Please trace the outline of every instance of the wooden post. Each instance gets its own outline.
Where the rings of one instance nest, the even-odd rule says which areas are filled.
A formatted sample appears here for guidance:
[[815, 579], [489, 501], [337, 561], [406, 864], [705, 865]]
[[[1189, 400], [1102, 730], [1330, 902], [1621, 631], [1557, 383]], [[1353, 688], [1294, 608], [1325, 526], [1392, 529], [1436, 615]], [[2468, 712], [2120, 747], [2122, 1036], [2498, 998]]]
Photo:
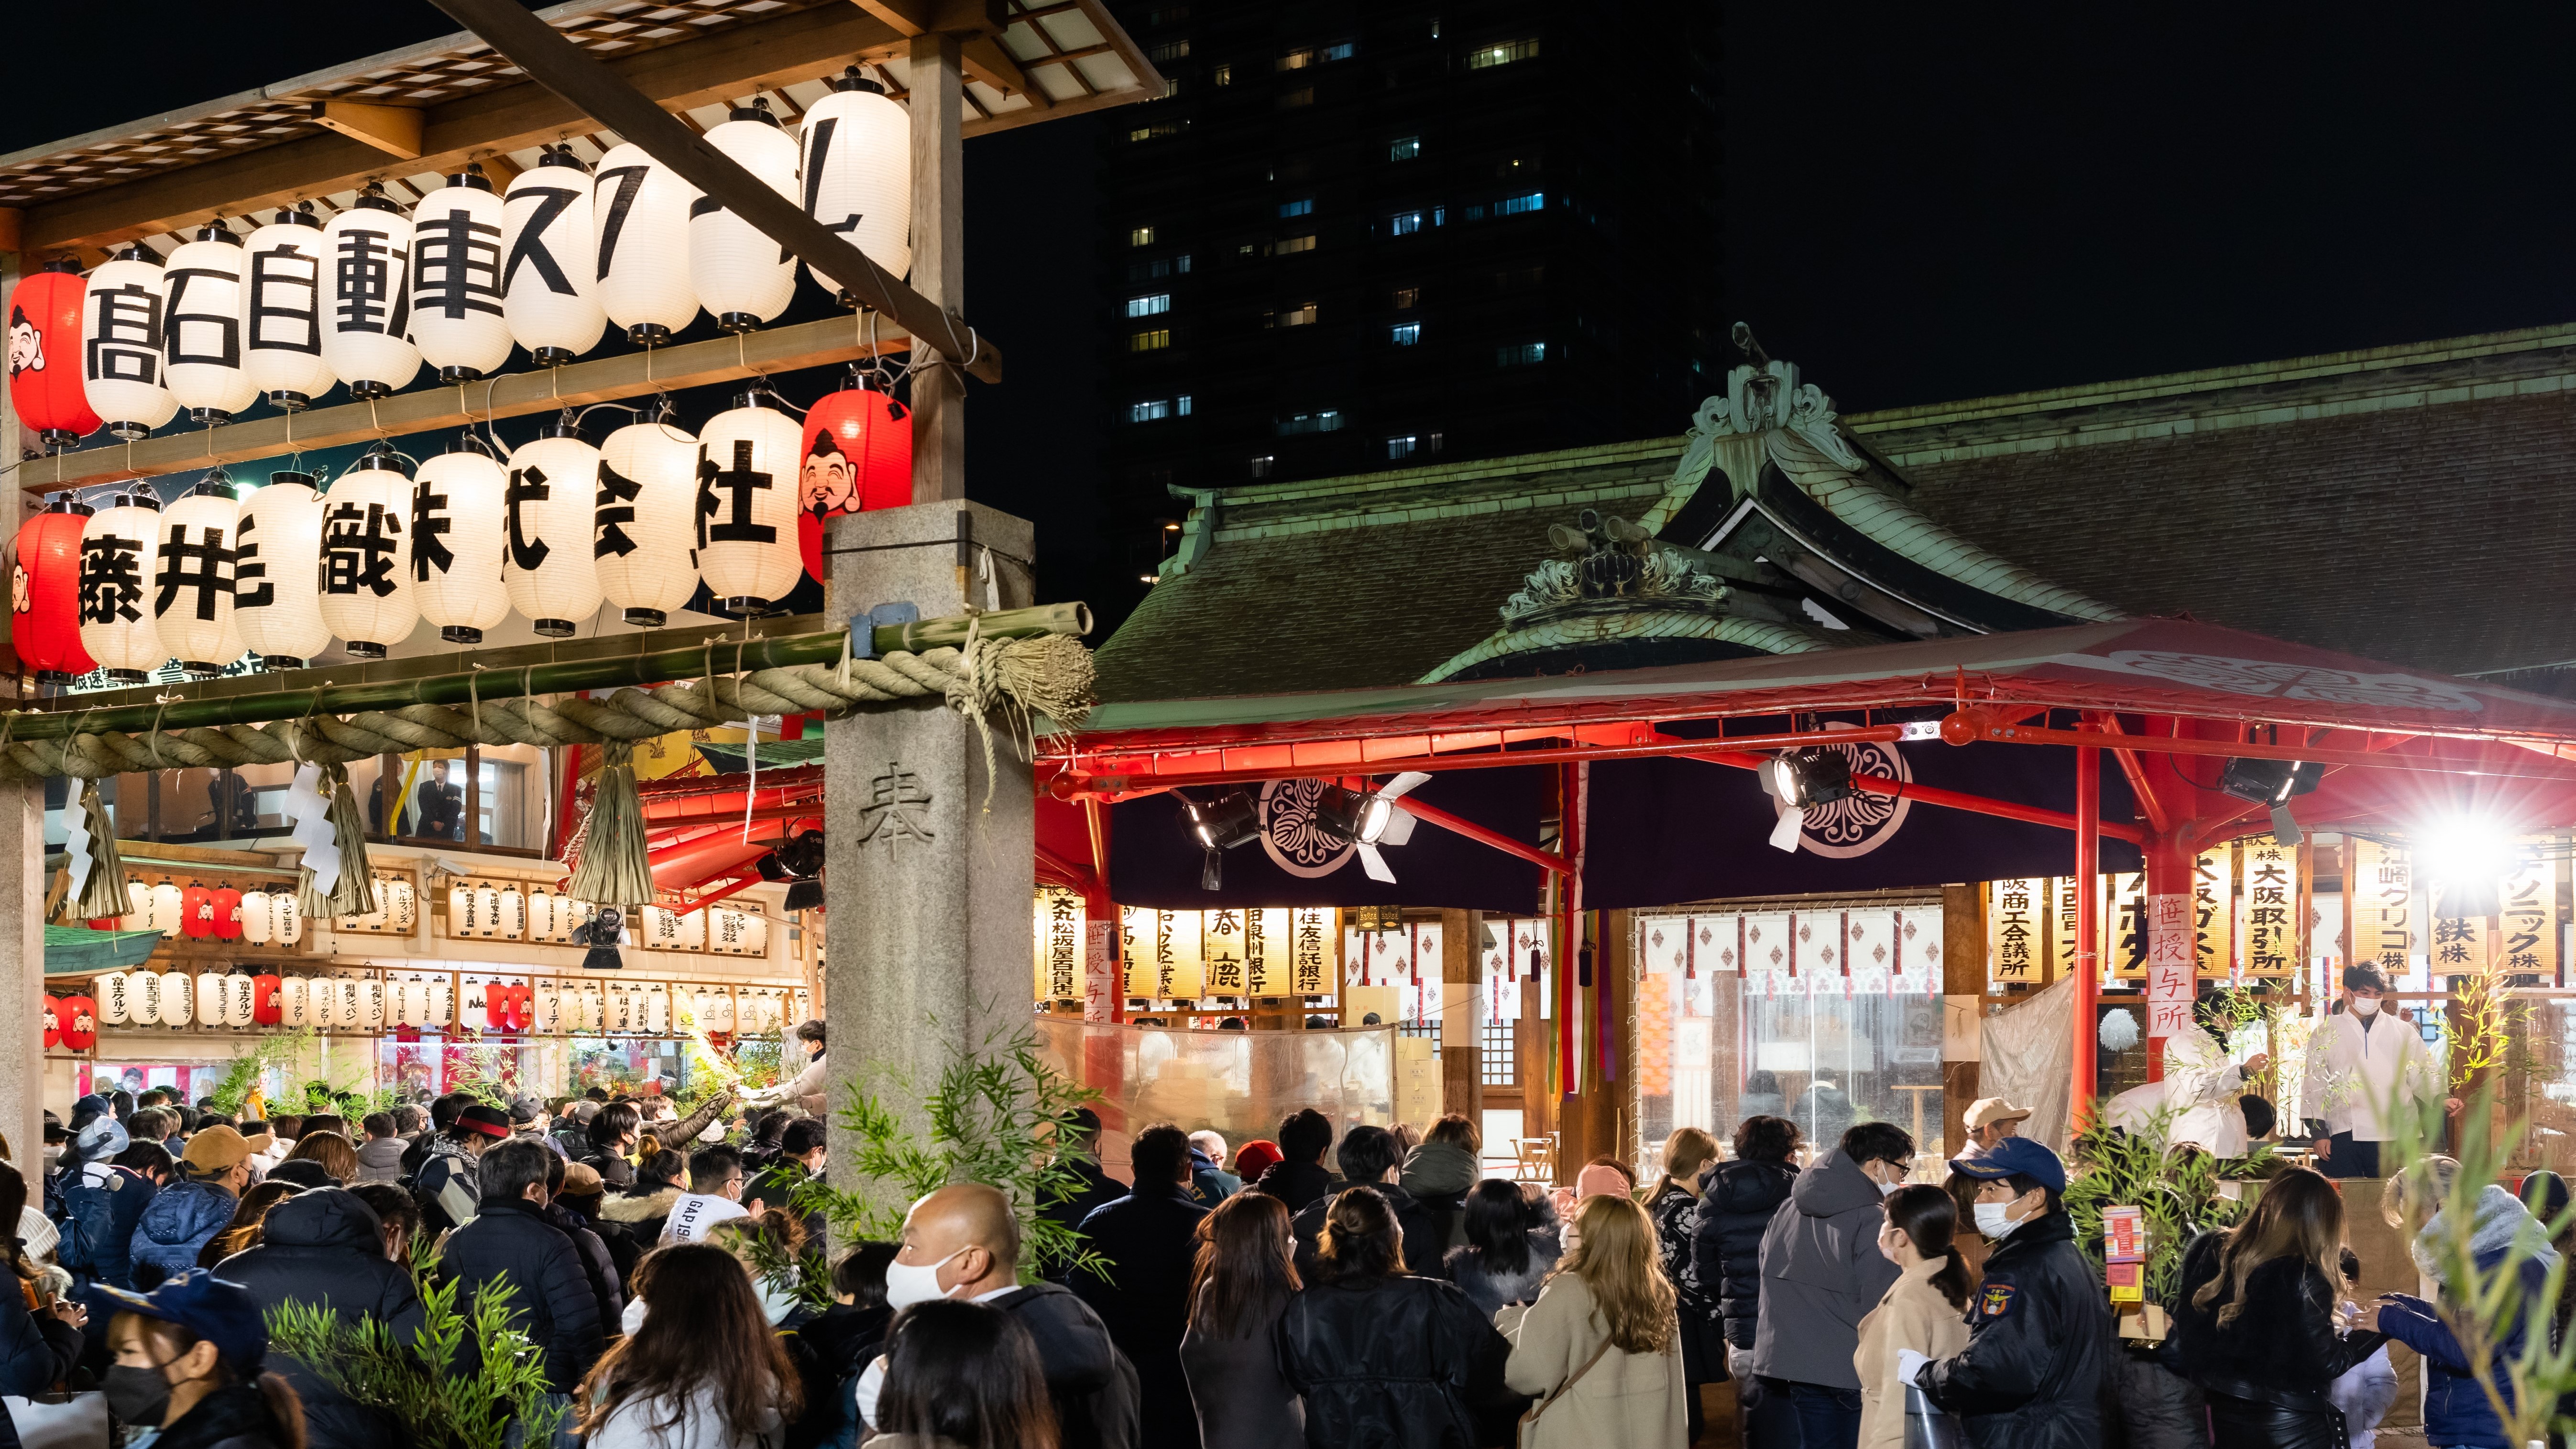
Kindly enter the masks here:
[[[908, 77], [912, 143], [914, 256], [911, 282], [927, 300], [953, 314], [963, 314], [963, 185], [962, 142], [963, 98], [958, 38], [948, 34], [923, 34], [910, 39]], [[962, 368], [970, 361], [926, 346], [924, 356], [931, 365], [914, 375], [914, 503], [965, 498]]]
[[1945, 951], [1943, 966], [1943, 1150], [1955, 1157], [1967, 1141], [1963, 1122], [1965, 1110], [1980, 1094], [1981, 1027], [1985, 1006], [1985, 974], [1983, 892], [1977, 883], [1943, 887], [1942, 905]]
[[1444, 909], [1441, 913], [1442, 968], [1441, 1045], [1443, 1112], [1464, 1114], [1482, 1130], [1482, 1081], [1480, 1011], [1482, 916], [1478, 911]]

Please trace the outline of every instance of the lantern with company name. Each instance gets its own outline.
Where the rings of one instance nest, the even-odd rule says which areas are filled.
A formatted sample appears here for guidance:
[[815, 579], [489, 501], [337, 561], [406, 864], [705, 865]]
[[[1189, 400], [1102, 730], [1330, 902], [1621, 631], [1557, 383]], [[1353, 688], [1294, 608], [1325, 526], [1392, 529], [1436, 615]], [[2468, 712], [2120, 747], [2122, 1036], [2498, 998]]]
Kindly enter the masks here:
[[380, 442], [334, 482], [322, 502], [320, 617], [355, 658], [380, 659], [411, 634], [419, 615], [412, 591], [413, 553], [409, 524], [412, 507], [412, 468], [401, 456]]
[[596, 292], [606, 317], [637, 346], [656, 346], [693, 322], [699, 305], [690, 278], [689, 214], [697, 189], [630, 141], [611, 149], [600, 160], [593, 187]]
[[326, 301], [323, 273], [324, 233], [308, 201], [295, 210], [278, 210], [271, 222], [252, 231], [245, 245], [241, 297], [244, 370], [251, 385], [281, 411], [299, 411], [339, 381], [323, 357], [323, 323]]
[[177, 404], [189, 410], [191, 420], [201, 424], [223, 423], [255, 402], [259, 392], [247, 375], [241, 335], [245, 254], [241, 237], [218, 221], [198, 228], [192, 240], [175, 249], [163, 270], [165, 382]]
[[[910, 267], [911, 178], [909, 113], [875, 82], [862, 78], [852, 66], [802, 118], [799, 145], [805, 209], [812, 218], [844, 236], [891, 279], [903, 279]], [[858, 301], [844, 284], [815, 271], [814, 281], [849, 307]]]
[[[732, 211], [702, 196], [690, 206], [688, 227], [690, 279], [698, 301], [729, 333], [753, 330], [782, 314], [794, 294], [795, 262], [784, 246]], [[706, 132], [705, 143], [733, 161], [784, 199], [795, 200], [797, 148], [770, 113], [765, 99], [756, 97], [751, 107], [732, 109], [727, 120]]]
[[159, 501], [148, 492], [115, 496], [110, 506], [84, 521], [78, 586], [80, 642], [85, 652], [117, 683], [140, 683], [170, 657], [161, 645], [152, 613], [151, 581], [155, 575], [159, 517]]
[[670, 613], [684, 608], [699, 584], [693, 518], [698, 499], [697, 461], [700, 441], [663, 418], [618, 429], [602, 443], [596, 500], [594, 552], [599, 589], [607, 602], [619, 608], [625, 623], [651, 628], [664, 627]]
[[508, 360], [512, 337], [502, 307], [502, 238], [506, 209], [477, 164], [446, 178], [446, 185], [426, 194], [414, 208], [411, 277], [411, 332], [424, 363], [436, 369], [442, 384], [476, 381], [500, 369]]
[[49, 449], [67, 447], [98, 428], [101, 421], [89, 405], [81, 371], [84, 285], [77, 262], [55, 261], [19, 282], [10, 295], [8, 362], [11, 401], [22, 426], [36, 432]]
[[319, 578], [324, 507], [308, 473], [280, 471], [240, 504], [234, 544], [235, 622], [245, 644], [270, 668], [300, 668], [330, 642], [331, 632], [321, 613]]
[[704, 581], [723, 612], [746, 616], [763, 613], [792, 589], [803, 570], [796, 540], [793, 470], [802, 438], [796, 423], [779, 411], [755, 405], [751, 394], [741, 394], [731, 409], [712, 418], [701, 434], [696, 513], [699, 567]]
[[600, 609], [601, 596], [592, 546], [600, 452], [582, 438], [568, 411], [560, 421], [542, 429], [538, 438], [512, 452], [504, 494], [506, 545], [502, 576], [511, 606], [528, 619], [537, 635], [567, 638]]
[[179, 405], [164, 383], [162, 264], [157, 254], [137, 243], [125, 248], [90, 274], [85, 292], [81, 336], [81, 369], [87, 404], [105, 423], [112, 435], [125, 440], [139, 439], [174, 416]]
[[81, 545], [86, 524], [94, 511], [64, 493], [23, 525], [16, 536], [12, 577], [13, 641], [23, 668], [34, 670], [41, 683], [62, 683], [97, 667], [81, 644], [79, 629]]
[[538, 165], [510, 181], [505, 196], [503, 238], [503, 313], [511, 337], [542, 366], [562, 365], [597, 346], [606, 320], [598, 297], [592, 182], [584, 166], [564, 147], [547, 145]]
[[442, 641], [473, 645], [508, 615], [510, 600], [502, 582], [506, 475], [500, 464], [471, 441], [466, 446], [430, 459], [420, 467], [413, 494], [412, 543], [416, 602], [422, 618], [439, 628]]
[[414, 224], [372, 181], [351, 208], [334, 216], [324, 231], [323, 268], [328, 303], [322, 321], [323, 360], [357, 400], [381, 399], [410, 382], [418, 370], [422, 356], [410, 338], [410, 264]]
[[211, 676], [242, 656], [246, 644], [236, 625], [236, 557], [233, 536], [240, 511], [229, 481], [219, 468], [162, 514], [154, 577], [153, 611], [161, 648], [193, 675]]

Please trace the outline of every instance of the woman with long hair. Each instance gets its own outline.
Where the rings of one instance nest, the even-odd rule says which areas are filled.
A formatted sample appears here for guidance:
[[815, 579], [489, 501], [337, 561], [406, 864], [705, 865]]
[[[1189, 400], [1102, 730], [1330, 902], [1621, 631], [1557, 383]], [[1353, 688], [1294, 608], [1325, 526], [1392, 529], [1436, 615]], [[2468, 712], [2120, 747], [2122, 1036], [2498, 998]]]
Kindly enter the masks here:
[[637, 1290], [651, 1310], [637, 1331], [619, 1341], [595, 1365], [576, 1392], [587, 1449], [778, 1449], [786, 1425], [803, 1407], [799, 1375], [762, 1312], [749, 1276], [731, 1253], [714, 1245], [685, 1243], [657, 1249], [638, 1267]]
[[1663, 1273], [1654, 1223], [1642, 1206], [1622, 1194], [1603, 1194], [1582, 1200], [1576, 1219], [1578, 1245], [1568, 1252], [1516, 1329], [1504, 1377], [1511, 1390], [1539, 1399], [1524, 1422], [1522, 1444], [1529, 1449], [1683, 1449], [1689, 1442], [1686, 1399], [1690, 1393], [1681, 1360], [1675, 1290]]
[[310, 1161], [314, 1163], [334, 1181], [331, 1185], [307, 1182], [305, 1186], [346, 1185], [356, 1180], [359, 1168], [357, 1147], [345, 1136], [336, 1132], [312, 1130], [309, 1118], [307, 1129], [287, 1155], [286, 1162]]
[[870, 1442], [873, 1449], [1057, 1449], [1060, 1437], [1033, 1338], [1015, 1315], [979, 1304], [935, 1298], [909, 1307], [896, 1316], [888, 1337], [884, 1385], [877, 1402], [877, 1420], [885, 1434]]
[[1388, 1199], [1371, 1186], [1352, 1186], [1330, 1200], [1316, 1245], [1319, 1280], [1302, 1287], [1281, 1316], [1275, 1333], [1280, 1371], [1289, 1389], [1304, 1396], [1306, 1442], [1316, 1449], [1397, 1449], [1401, 1446], [1462, 1446], [1486, 1442], [1478, 1421], [1480, 1411], [1493, 1409], [1501, 1398], [1500, 1369], [1510, 1345], [1454, 1285], [1405, 1272], [1400, 1228]]
[[1198, 1245], [1190, 1292], [1190, 1315], [1179, 1353], [1204, 1444], [1253, 1449], [1292, 1449], [1305, 1443], [1303, 1404], [1281, 1376], [1273, 1344], [1273, 1329], [1302, 1284], [1295, 1270], [1291, 1216], [1283, 1202], [1266, 1194], [1239, 1193], [1225, 1199], [1195, 1226]]
[[299, 1184], [283, 1180], [262, 1182], [243, 1193], [228, 1224], [200, 1249], [197, 1264], [199, 1268], [210, 1269], [227, 1257], [255, 1246], [261, 1241], [260, 1227], [268, 1212], [278, 1203], [304, 1190]]
[[1860, 1321], [1854, 1362], [1863, 1400], [1858, 1443], [1861, 1449], [1904, 1449], [1906, 1401], [1897, 1380], [1900, 1351], [1909, 1350], [1937, 1360], [1961, 1352], [1969, 1341], [1964, 1316], [1970, 1285], [1967, 1267], [1953, 1240], [1958, 1224], [1957, 1204], [1944, 1188], [1924, 1183], [1901, 1187], [1882, 1204], [1887, 1220], [1877, 1239], [1877, 1250], [1900, 1269], [1900, 1277]]
[[1687, 1383], [1693, 1386], [1685, 1397], [1691, 1439], [1697, 1440], [1703, 1421], [1697, 1385], [1725, 1380], [1726, 1340], [1714, 1296], [1703, 1292], [1692, 1261], [1703, 1173], [1721, 1156], [1715, 1138], [1698, 1127], [1675, 1128], [1662, 1147], [1662, 1169], [1644, 1203], [1656, 1227], [1661, 1267], [1675, 1290], [1682, 1357]]
[[1530, 1303], [1558, 1259], [1557, 1237], [1532, 1230], [1540, 1207], [1509, 1181], [1485, 1178], [1468, 1193], [1463, 1214], [1468, 1245], [1448, 1251], [1444, 1266], [1449, 1277], [1489, 1321], [1507, 1305]]
[[[0, 1394], [30, 1396], [50, 1392], [81, 1358], [86, 1311], [66, 1299], [44, 1304], [36, 1287], [42, 1271], [13, 1232], [0, 1239], [0, 1257], [5, 1257], [7, 1272], [0, 1275]], [[26, 1179], [13, 1166], [0, 1161], [0, 1224], [15, 1224], [28, 1203]]]
[[269, 1339], [260, 1311], [243, 1289], [204, 1271], [191, 1271], [164, 1282], [148, 1296], [107, 1289], [120, 1306], [106, 1337], [114, 1358], [102, 1381], [108, 1406], [126, 1425], [158, 1427], [154, 1445], [179, 1449], [306, 1449], [306, 1425], [301, 1401], [282, 1375], [264, 1369]]
[[2344, 1203], [2328, 1179], [2308, 1168], [2289, 1168], [2270, 1180], [2254, 1206], [2234, 1228], [2201, 1236], [2185, 1253], [2177, 1297], [2174, 1334], [2184, 1373], [2205, 1392], [2217, 1449], [2342, 1449], [2346, 1433], [2327, 1391], [2344, 1372], [2369, 1357], [2386, 1339], [2378, 1332], [2344, 1333], [2340, 1314]]

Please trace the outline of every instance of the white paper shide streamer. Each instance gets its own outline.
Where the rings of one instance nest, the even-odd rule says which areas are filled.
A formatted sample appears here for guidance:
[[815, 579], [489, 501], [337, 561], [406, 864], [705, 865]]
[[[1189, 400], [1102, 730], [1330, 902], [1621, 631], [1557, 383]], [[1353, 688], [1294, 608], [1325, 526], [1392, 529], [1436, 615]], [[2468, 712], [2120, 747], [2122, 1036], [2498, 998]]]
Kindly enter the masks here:
[[689, 210], [698, 195], [695, 187], [631, 142], [618, 145], [601, 158], [594, 181], [593, 208], [597, 294], [607, 319], [639, 346], [656, 346], [693, 322], [699, 305], [690, 274]]
[[503, 239], [503, 311], [511, 337], [542, 366], [561, 365], [596, 347], [606, 320], [598, 296], [592, 179], [567, 149], [548, 145], [538, 165], [510, 181], [505, 197]]
[[[795, 262], [784, 246], [711, 198], [702, 196], [690, 203], [688, 228], [690, 277], [698, 301], [726, 331], [751, 331], [782, 314], [794, 293]], [[728, 120], [706, 132], [706, 144], [731, 159], [786, 200], [796, 200], [797, 147], [769, 112], [765, 99], [756, 99], [752, 107], [732, 109]]]

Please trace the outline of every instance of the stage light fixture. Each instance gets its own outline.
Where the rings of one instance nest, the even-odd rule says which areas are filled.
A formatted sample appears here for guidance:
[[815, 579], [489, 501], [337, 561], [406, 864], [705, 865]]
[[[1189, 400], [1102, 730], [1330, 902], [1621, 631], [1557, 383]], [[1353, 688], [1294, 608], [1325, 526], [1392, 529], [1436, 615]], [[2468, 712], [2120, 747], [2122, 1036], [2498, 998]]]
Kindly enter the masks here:
[[2276, 841], [2285, 846], [2296, 846], [2305, 836], [2287, 807], [2293, 797], [2315, 791], [2324, 771], [2323, 763], [2239, 757], [2227, 760], [2220, 773], [2220, 789], [2229, 796], [2266, 805], [2269, 809]]
[[1405, 795], [1432, 777], [1426, 772], [1410, 771], [1399, 774], [1384, 787], [1372, 792], [1353, 791], [1339, 785], [1327, 786], [1315, 806], [1318, 825], [1330, 836], [1355, 843], [1366, 875], [1381, 883], [1392, 884], [1396, 880], [1379, 847], [1400, 847], [1410, 840], [1417, 819], [1398, 804]]
[[1767, 841], [1773, 848], [1792, 853], [1796, 852], [1808, 809], [1848, 798], [1853, 792], [1850, 756], [1833, 747], [1810, 747], [1781, 752], [1756, 771], [1765, 793], [1777, 800], [1782, 808]]
[[1259, 839], [1261, 831], [1257, 798], [1249, 790], [1236, 786], [1205, 802], [1176, 791], [1190, 835], [1198, 842], [1205, 854], [1201, 883], [1203, 890], [1216, 891], [1222, 887], [1222, 851]]

